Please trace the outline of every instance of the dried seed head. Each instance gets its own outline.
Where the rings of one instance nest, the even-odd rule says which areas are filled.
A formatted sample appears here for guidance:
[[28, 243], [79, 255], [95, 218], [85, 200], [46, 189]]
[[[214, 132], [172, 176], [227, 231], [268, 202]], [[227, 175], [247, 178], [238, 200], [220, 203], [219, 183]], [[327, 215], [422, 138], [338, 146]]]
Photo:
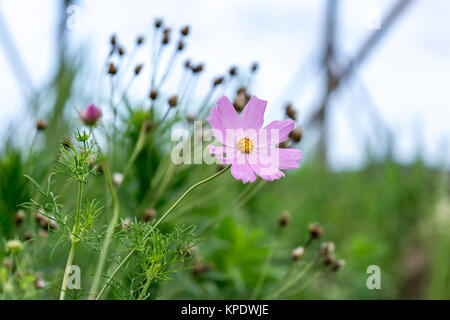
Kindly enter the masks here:
[[220, 76], [216, 78], [213, 82], [213, 86], [215, 87], [223, 83], [224, 79], [224, 77], [222, 76]]
[[21, 241], [19, 240], [13, 239], [15, 240], [10, 240], [6, 242], [6, 247], [9, 252], [13, 253], [17, 253], [21, 251], [23, 249], [23, 245]]
[[50, 229], [55, 230], [57, 229], [59, 225], [58, 224], [55, 220], [51, 219], [49, 219], [49, 225]]
[[321, 243], [320, 248], [320, 253], [321, 255], [325, 255], [329, 254], [334, 253], [335, 247], [335, 246], [334, 242], [328, 241], [330, 242], [325, 242]]
[[17, 226], [21, 225], [24, 220], [26, 216], [24, 211], [20, 209], [15, 213], [13, 217], [14, 221]]
[[178, 97], [177, 95], [173, 95], [169, 98], [168, 102], [169, 106], [173, 108], [177, 106], [178, 102]]
[[142, 70], [143, 66], [143, 64], [140, 64], [136, 65], [136, 66], [134, 70], [135, 75], [139, 75]]
[[30, 230], [26, 230], [28, 231], [25, 231], [24, 236], [24, 240], [27, 241], [33, 238], [31, 237], [33, 236], [31, 231]]
[[184, 26], [186, 27], [181, 28], [180, 32], [182, 36], [186, 36], [188, 35], [190, 30], [189, 26]]
[[90, 104], [90, 105], [81, 111], [80, 110], [79, 116], [82, 121], [87, 125], [91, 126], [95, 125], [102, 114], [101, 110], [96, 106], [94, 104]]
[[324, 264], [327, 265], [332, 265], [335, 261], [335, 257], [333, 253], [330, 253], [326, 255], [324, 260]]
[[331, 265], [331, 269], [334, 271], [337, 271], [342, 268], [345, 264], [345, 260], [341, 260], [343, 259], [336, 261]]
[[45, 120], [41, 119], [39, 119], [36, 123], [36, 129], [39, 131], [45, 130], [47, 126], [47, 122]]
[[187, 244], [183, 244], [182, 248], [186, 256], [190, 257], [191, 256], [198, 252], [198, 247], [196, 246], [188, 246]]
[[310, 235], [311, 238], [316, 239], [320, 238], [322, 236], [323, 232], [323, 230], [321, 226], [317, 223], [311, 223], [313, 224], [309, 224], [308, 228]]
[[288, 103], [285, 108], [285, 112], [287, 116], [291, 119], [295, 121], [297, 117], [297, 112], [291, 103]]
[[289, 148], [290, 144], [289, 143], [289, 139], [287, 139], [278, 144], [278, 148], [283, 148], [281, 149], [288, 148]]
[[192, 68], [193, 73], [201, 73], [199, 72], [203, 71], [203, 64], [201, 63], [199, 64], [195, 67]]
[[279, 219], [279, 223], [281, 227], [283, 227], [287, 225], [290, 220], [290, 215], [288, 211], [286, 211], [282, 213]]
[[190, 69], [191, 67], [191, 62], [188, 58], [184, 63], [184, 66], [186, 69]]
[[295, 261], [302, 257], [303, 253], [304, 255], [305, 250], [303, 246], [299, 246], [301, 247], [298, 247], [292, 251], [292, 259]]
[[126, 217], [128, 218], [123, 219], [120, 230], [126, 230], [131, 226], [132, 222], [131, 218], [130, 217]]
[[170, 35], [171, 29], [167, 28], [166, 27], [163, 31], [163, 35], [162, 42], [163, 45], [167, 45], [169, 43], [170, 39]]
[[177, 49], [178, 51], [182, 51], [183, 50], [185, 45], [183, 41], [181, 40], [178, 41]]
[[47, 284], [46, 285], [46, 281], [41, 277], [43, 276], [37, 276], [35, 280], [34, 285], [35, 289], [41, 289], [45, 288]]
[[259, 66], [257, 62], [254, 62], [251, 66], [251, 70], [252, 72], [256, 72]]
[[233, 66], [229, 69], [229, 75], [233, 77], [234, 76], [237, 74], [237, 67]]
[[42, 208], [40, 208], [38, 213], [37, 211], [35, 214], [35, 220], [40, 223], [42, 220], [46, 219], [46, 216], [44, 216], [45, 212]]
[[156, 210], [153, 208], [149, 208], [151, 209], [147, 209], [144, 214], [143, 219], [145, 222], [149, 222], [153, 220], [155, 218], [156, 214]]
[[118, 49], [118, 53], [121, 57], [122, 56], [125, 54], [125, 49], [121, 46], [119, 46]]
[[189, 115], [188, 116], [187, 114], [186, 119], [188, 122], [188, 123], [192, 123], [191, 124], [195, 122], [196, 120], [195, 116]]
[[208, 271], [212, 269], [212, 267], [211, 263], [206, 263], [198, 259], [194, 262], [193, 275], [196, 276], [200, 275], [200, 274]]
[[46, 238], [48, 235], [48, 231], [43, 229], [41, 229], [38, 234], [39, 237], [42, 238]]
[[124, 177], [122, 173], [116, 172], [113, 175], [112, 180], [114, 185], [116, 186], [120, 186], [122, 184]]
[[290, 132], [289, 136], [295, 143], [299, 143], [301, 141], [303, 134], [303, 129], [299, 127], [296, 128]]
[[143, 124], [145, 127], [145, 132], [147, 132], [147, 133], [151, 131], [154, 127], [154, 122], [150, 120], [146, 119]]
[[108, 71], [107, 73], [111, 75], [115, 75], [117, 74], [117, 70], [116, 66], [112, 63], [109, 63], [108, 67]]
[[138, 46], [142, 45], [145, 39], [144, 36], [140, 35], [142, 36], [138, 36], [137, 40], [136, 38], [136, 43]]
[[115, 47], [117, 43], [117, 38], [115, 34], [113, 34], [110, 39], [110, 43], [112, 47]]
[[158, 96], [158, 91], [155, 89], [153, 89], [150, 91], [150, 95], [149, 96], [151, 100], [156, 100]]
[[244, 92], [241, 91], [241, 92], [237, 94], [233, 102], [233, 104], [235, 108], [238, 112], [241, 112], [243, 110], [250, 99], [250, 96]]
[[158, 19], [155, 19], [154, 25], [155, 29], [159, 29], [162, 25], [163, 24], [163, 20], [160, 18], [156, 18]]

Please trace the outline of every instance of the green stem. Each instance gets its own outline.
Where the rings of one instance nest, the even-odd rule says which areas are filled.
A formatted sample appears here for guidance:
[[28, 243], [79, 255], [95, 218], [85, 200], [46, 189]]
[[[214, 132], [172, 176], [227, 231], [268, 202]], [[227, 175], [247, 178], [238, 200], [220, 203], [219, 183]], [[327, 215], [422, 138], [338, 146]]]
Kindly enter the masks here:
[[145, 285], [139, 297], [138, 296], [138, 300], [143, 300], [144, 297], [148, 289], [151, 282], [151, 279], [149, 278], [147, 278]]
[[79, 181], [76, 217], [76, 221], [71, 238], [71, 247], [67, 261], [64, 274], [61, 290], [60, 296], [60, 300], [64, 300], [67, 287], [67, 284], [70, 268], [72, 265], [76, 249], [76, 246], [79, 241], [78, 236], [79, 235], [80, 223], [81, 208], [82, 200], [83, 186], [83, 182]]
[[[174, 209], [189, 193], [198, 187], [210, 181], [219, 176], [228, 170], [232, 166], [228, 164], [228, 166], [211, 176], [197, 183], [192, 186], [180, 196], [180, 197], [161, 217], [152, 227], [144, 238], [144, 240]], [[116, 268], [106, 282], [102, 288], [96, 299], [99, 300], [107, 287], [108, 287], [113, 278], [131, 257], [136, 250], [137, 249], [133, 248], [124, 259]]]
[[250, 299], [253, 300], [257, 299], [263, 284], [267, 276], [268, 271], [269, 267], [271, 261], [277, 245], [280, 238], [281, 230], [282, 227], [280, 227], [279, 231], [276, 236], [272, 244], [269, 252], [265, 260], [264, 266], [260, 275], [256, 286], [252, 294]]
[[107, 254], [114, 230], [117, 221], [119, 217], [119, 204], [117, 194], [112, 181], [111, 174], [108, 167], [105, 162], [105, 170], [104, 170], [108, 185], [112, 196], [113, 204], [113, 214], [111, 220], [109, 224], [97, 265], [96, 271], [90, 292], [89, 299], [94, 299], [98, 288], [100, 283], [101, 274], [106, 260]]

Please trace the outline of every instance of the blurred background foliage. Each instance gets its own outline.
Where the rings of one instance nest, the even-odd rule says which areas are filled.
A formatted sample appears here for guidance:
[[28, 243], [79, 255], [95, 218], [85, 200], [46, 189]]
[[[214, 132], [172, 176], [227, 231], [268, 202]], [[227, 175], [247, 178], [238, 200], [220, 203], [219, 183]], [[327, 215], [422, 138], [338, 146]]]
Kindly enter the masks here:
[[[396, 162], [389, 150], [381, 156], [372, 157], [368, 149], [368, 163], [356, 170], [331, 170], [320, 147], [306, 149], [301, 168], [287, 173], [285, 178], [275, 182], [244, 185], [226, 174], [193, 192], [161, 226], [162, 231], [171, 231], [177, 223], [197, 226], [195, 232], [201, 239], [193, 260], [170, 280], [152, 284], [150, 294], [159, 299], [243, 299], [251, 297], [273, 242], [279, 237], [262, 289], [262, 297], [266, 297], [285, 280], [293, 265], [291, 251], [309, 241], [308, 224], [317, 221], [325, 231], [321, 239], [336, 243], [336, 256], [347, 263], [339, 272], [320, 273], [321, 263], [303, 276], [290, 295], [284, 295], [279, 298], [300, 299], [450, 299], [450, 268], [448, 254], [450, 247], [450, 200], [448, 172], [442, 168], [426, 165], [419, 154], [414, 162], [408, 164]], [[0, 285], [2, 298], [25, 299], [29, 298], [52, 299], [57, 297], [69, 244], [36, 225], [33, 215], [26, 211], [23, 223], [16, 223], [15, 216], [21, 204], [37, 196], [35, 189], [23, 175], [28, 174], [45, 186], [49, 172], [54, 165], [59, 144], [65, 139], [73, 136], [73, 131], [82, 124], [68, 111], [75, 101], [85, 100], [78, 85], [83, 69], [82, 60], [62, 54], [59, 69], [53, 81], [30, 99], [30, 108], [45, 106], [47, 127], [43, 132], [31, 129], [25, 144], [16, 143], [13, 130], [0, 148], [0, 228], [2, 244], [0, 248]], [[122, 219], [131, 218], [143, 219], [147, 209], [155, 208], [157, 216], [170, 206], [190, 185], [217, 171], [217, 165], [173, 165], [170, 160], [169, 131], [178, 123], [191, 126], [185, 119], [187, 114], [181, 105], [161, 126], [139, 153], [119, 191], [120, 213]], [[110, 118], [103, 121], [98, 131], [105, 133], [102, 140], [112, 172], [123, 172], [147, 116], [147, 101], [137, 105], [124, 100], [117, 125], [112, 133]], [[110, 198], [104, 176], [91, 177], [85, 193], [89, 199], [96, 198], [106, 207], [97, 224], [101, 230], [111, 217]], [[98, 251], [83, 246], [75, 261], [82, 271], [82, 288], [89, 288], [97, 260]], [[75, 189], [59, 176], [54, 187], [68, 211], [75, 207]], [[368, 290], [366, 268], [377, 264], [381, 269], [381, 290]], [[168, 107], [164, 94], [155, 106], [151, 115], [151, 123], [160, 123]], [[17, 238], [25, 242], [23, 251], [12, 257], [6, 250], [6, 241]], [[311, 261], [318, 254], [320, 241], [313, 241], [305, 253], [305, 259]], [[109, 261], [125, 254], [124, 247], [115, 239]], [[120, 281], [126, 284], [128, 273], [136, 267], [132, 262], [121, 272]], [[234, 97], [236, 89], [247, 83], [244, 75], [227, 92]], [[280, 230], [279, 217], [286, 210], [292, 219]], [[85, 298], [86, 292], [73, 290], [71, 298]], [[121, 298], [120, 291], [110, 290], [107, 298]], [[12, 279], [10, 272], [11, 258], [16, 269], [16, 276]], [[113, 264], [109, 262], [105, 271], [110, 273]], [[214, 104], [214, 99], [209, 99], [208, 108]]]

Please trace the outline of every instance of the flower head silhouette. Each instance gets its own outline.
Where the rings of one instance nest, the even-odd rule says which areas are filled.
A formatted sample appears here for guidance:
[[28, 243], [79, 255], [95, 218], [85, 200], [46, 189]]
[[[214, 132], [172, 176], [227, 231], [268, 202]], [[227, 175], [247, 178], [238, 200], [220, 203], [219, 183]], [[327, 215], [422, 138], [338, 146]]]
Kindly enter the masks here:
[[297, 168], [302, 157], [301, 151], [297, 149], [284, 149], [274, 147], [286, 139], [294, 127], [294, 120], [274, 121], [262, 129], [267, 102], [254, 96], [248, 102], [240, 117], [227, 97], [223, 96], [217, 101], [217, 108], [213, 107], [207, 120], [211, 125], [214, 135], [223, 146], [209, 145], [209, 151], [224, 164], [231, 164], [231, 172], [234, 178], [245, 183], [255, 181], [257, 175], [263, 179], [271, 181], [281, 178], [285, 175], [281, 170]]

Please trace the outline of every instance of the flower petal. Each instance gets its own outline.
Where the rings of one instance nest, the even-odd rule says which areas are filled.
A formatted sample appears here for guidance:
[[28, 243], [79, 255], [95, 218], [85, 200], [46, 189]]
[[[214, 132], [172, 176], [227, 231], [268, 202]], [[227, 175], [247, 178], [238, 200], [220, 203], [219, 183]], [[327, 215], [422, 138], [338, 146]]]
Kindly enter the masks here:
[[238, 180], [241, 180], [244, 184], [248, 182], [252, 183], [256, 180], [256, 176], [252, 169], [248, 163], [246, 157], [242, 153], [238, 152], [238, 155], [235, 162], [234, 161], [231, 167], [231, 172], [234, 178]]
[[251, 152], [248, 156], [249, 165], [254, 172], [259, 175], [262, 179], [270, 181], [276, 180], [286, 175], [276, 167], [271, 161], [266, 149], [266, 153], [261, 151], [265, 149], [259, 149], [255, 152]]
[[242, 120], [242, 126], [244, 130], [251, 129], [259, 130], [262, 126], [264, 121], [264, 113], [266, 108], [267, 102], [263, 100], [259, 99], [254, 95], [250, 100], [245, 107], [243, 112], [241, 122]]
[[235, 146], [235, 136], [234, 132], [241, 127], [241, 120], [233, 106], [226, 96], [222, 96], [217, 103], [217, 108], [211, 108], [210, 115], [207, 119], [211, 126], [214, 134], [217, 140], [223, 144], [231, 146]]
[[287, 139], [290, 132], [294, 129], [295, 123], [294, 121], [289, 119], [290, 120], [278, 121], [274, 121], [259, 131], [257, 143], [258, 147], [264, 147], [277, 145]]
[[302, 159], [302, 154], [300, 150], [296, 149], [292, 149], [276, 148], [279, 155], [278, 168], [281, 169], [292, 169], [300, 167], [298, 162]]
[[217, 105], [217, 109], [219, 113], [222, 120], [223, 125], [225, 129], [236, 129], [241, 127], [241, 120], [234, 107], [227, 97], [223, 96], [218, 100]]

